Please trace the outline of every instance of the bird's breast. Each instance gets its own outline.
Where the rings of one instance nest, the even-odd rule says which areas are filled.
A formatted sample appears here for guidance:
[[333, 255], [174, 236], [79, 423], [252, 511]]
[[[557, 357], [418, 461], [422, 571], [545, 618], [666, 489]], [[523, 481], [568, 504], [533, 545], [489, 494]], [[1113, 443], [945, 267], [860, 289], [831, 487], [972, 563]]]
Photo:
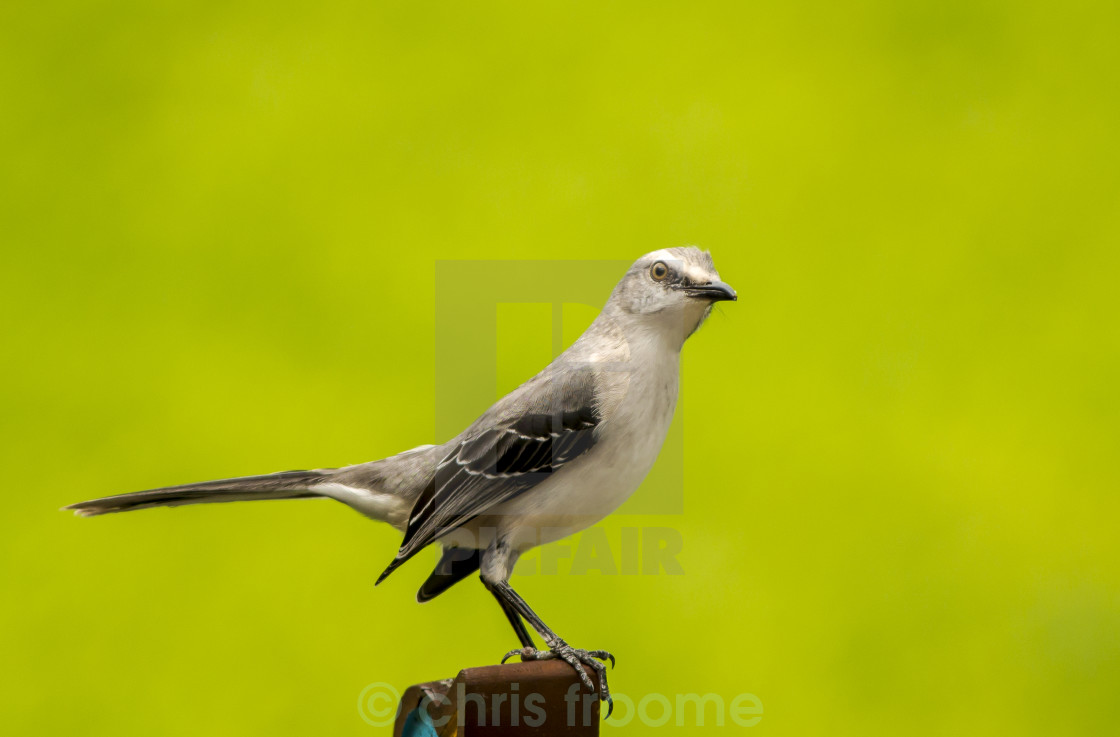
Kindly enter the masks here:
[[560, 469], [544, 482], [502, 505], [494, 519], [514, 540], [515, 547], [525, 549], [559, 539], [594, 524], [617, 509], [638, 488], [657, 458], [672, 420], [678, 392], [678, 364], [675, 360], [637, 366], [624, 374], [624, 387], [615, 396], [596, 432], [597, 440], [592, 448]]

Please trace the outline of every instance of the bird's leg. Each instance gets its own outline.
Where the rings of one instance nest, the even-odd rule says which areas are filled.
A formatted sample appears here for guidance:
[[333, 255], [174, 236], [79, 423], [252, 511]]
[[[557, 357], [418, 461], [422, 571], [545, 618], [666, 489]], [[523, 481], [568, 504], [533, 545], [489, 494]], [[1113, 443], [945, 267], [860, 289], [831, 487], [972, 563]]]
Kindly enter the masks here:
[[[601, 650], [588, 651], [570, 646], [543, 622], [520, 596], [512, 588], [506, 581], [486, 582], [488, 587], [495, 595], [509, 604], [515, 613], [522, 617], [539, 633], [546, 643], [548, 650], [536, 650], [528, 646], [507, 653], [502, 662], [516, 654], [520, 655], [523, 661], [554, 659], [564, 660], [575, 669], [582, 683], [593, 693], [598, 693], [600, 699], [608, 703], [608, 718], [613, 710], [613, 701], [610, 695], [606, 674], [606, 667], [600, 660], [610, 660], [613, 667], [615, 659], [609, 652]], [[600, 689], [596, 687], [582, 665], [589, 666], [599, 676]]]
[[[515, 654], [520, 654], [523, 661], [551, 659], [562, 659], [575, 670], [582, 683], [592, 692], [608, 703], [608, 718], [613, 710], [613, 701], [610, 696], [606, 675], [606, 666], [600, 661], [609, 659], [614, 666], [614, 657], [608, 652], [599, 650], [589, 651], [571, 647], [540, 619], [519, 594], [509, 585], [508, 580], [518, 553], [512, 550], [505, 536], [497, 536], [483, 553], [480, 563], [480, 576], [484, 584], [502, 604], [511, 621], [516, 617], [522, 617], [543, 639], [548, 649], [543, 651], [534, 649], [531, 645], [507, 653], [502, 662]], [[593, 683], [584, 666], [593, 670], [599, 678], [599, 688]]]
[[494, 595], [514, 630], [523, 648], [535, 651], [535, 644], [521, 617], [516, 610], [492, 589], [489, 589]]

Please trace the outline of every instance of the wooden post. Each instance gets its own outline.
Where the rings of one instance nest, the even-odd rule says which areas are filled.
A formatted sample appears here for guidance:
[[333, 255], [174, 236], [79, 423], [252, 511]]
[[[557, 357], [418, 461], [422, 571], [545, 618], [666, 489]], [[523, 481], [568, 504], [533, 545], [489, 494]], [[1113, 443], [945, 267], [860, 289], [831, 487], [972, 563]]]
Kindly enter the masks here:
[[[402, 696], [394, 729], [394, 737], [510, 737], [517, 735], [592, 737], [599, 734], [600, 711], [598, 699], [583, 686], [571, 666], [557, 660], [486, 666], [464, 669], [455, 678], [413, 685]], [[588, 672], [595, 681], [596, 673]]]

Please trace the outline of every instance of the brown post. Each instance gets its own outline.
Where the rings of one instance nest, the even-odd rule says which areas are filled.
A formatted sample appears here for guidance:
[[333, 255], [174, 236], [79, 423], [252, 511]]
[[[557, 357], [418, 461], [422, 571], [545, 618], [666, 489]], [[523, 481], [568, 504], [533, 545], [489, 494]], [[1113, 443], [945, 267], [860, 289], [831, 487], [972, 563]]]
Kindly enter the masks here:
[[464, 669], [454, 678], [410, 686], [401, 699], [393, 737], [414, 737], [431, 734], [432, 728], [439, 737], [510, 737], [517, 735], [592, 737], [599, 734], [600, 709], [598, 699], [582, 685], [572, 667], [562, 661], [551, 660], [495, 665]]

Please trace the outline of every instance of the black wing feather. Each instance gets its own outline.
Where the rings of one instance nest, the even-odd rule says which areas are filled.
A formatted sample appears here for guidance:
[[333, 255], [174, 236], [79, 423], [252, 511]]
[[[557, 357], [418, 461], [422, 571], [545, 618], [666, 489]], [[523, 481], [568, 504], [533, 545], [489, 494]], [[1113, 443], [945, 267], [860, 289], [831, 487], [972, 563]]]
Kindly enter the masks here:
[[398, 555], [377, 581], [380, 581], [426, 545], [492, 508], [535, 486], [564, 465], [594, 445], [599, 417], [591, 402], [580, 408], [553, 413], [528, 413], [501, 427], [488, 429], [463, 440], [440, 463], [432, 481], [416, 501]]

